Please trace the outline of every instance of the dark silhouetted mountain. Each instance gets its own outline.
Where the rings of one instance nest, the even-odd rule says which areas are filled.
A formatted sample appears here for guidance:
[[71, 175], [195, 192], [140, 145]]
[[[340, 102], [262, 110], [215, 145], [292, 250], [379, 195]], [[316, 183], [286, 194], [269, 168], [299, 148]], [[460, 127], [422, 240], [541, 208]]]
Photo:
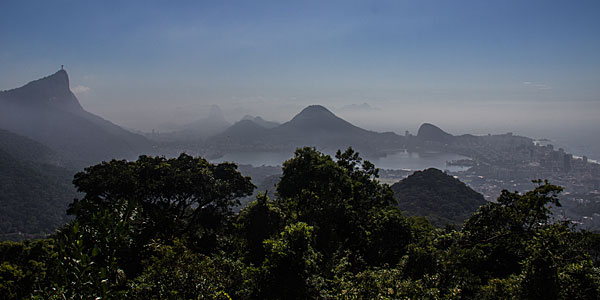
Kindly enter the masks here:
[[28, 83], [22, 87], [2, 92], [1, 96], [5, 99], [11, 99], [19, 104], [23, 106], [28, 106], [34, 109], [45, 106], [51, 108], [74, 112], [79, 112], [83, 110], [79, 102], [69, 88], [69, 80], [67, 72], [63, 69], [54, 74]]
[[368, 131], [355, 126], [348, 122], [338, 117], [321, 105], [312, 105], [307, 107], [289, 121], [278, 127], [277, 130], [292, 135], [305, 135], [306, 133], [317, 134], [321, 133], [334, 134], [367, 134]]
[[437, 169], [431, 168], [425, 170], [416, 172], [399, 182], [392, 185], [392, 189], [398, 202], [398, 206], [409, 215], [420, 216], [425, 216], [434, 224], [438, 226], [447, 224], [460, 225], [473, 213], [482, 205], [486, 203], [484, 197], [457, 179], [444, 173]]
[[148, 152], [151, 148], [151, 143], [141, 135], [134, 134], [102, 118], [84, 110], [75, 96], [69, 89], [69, 79], [66, 71], [61, 70], [52, 75], [29, 83], [22, 87], [11, 90], [0, 92], [0, 127], [30, 138], [48, 146], [62, 155], [76, 161], [82, 166], [94, 162], [115, 158], [134, 158], [140, 154]]
[[228, 130], [208, 140], [207, 144], [223, 151], [235, 151], [292, 150], [297, 147], [308, 146], [313, 146], [325, 151], [333, 151], [351, 146], [365, 155], [376, 155], [383, 149], [399, 149], [403, 147], [404, 138], [393, 133], [377, 133], [360, 128], [338, 117], [321, 105], [312, 105], [307, 107], [289, 121], [271, 129], [253, 125], [248, 122], [239, 122], [234, 130]]
[[39, 237], [52, 232], [67, 221], [66, 210], [68, 205], [76, 195], [75, 189], [71, 182], [75, 171], [61, 167], [60, 155], [46, 146], [30, 139], [4, 130], [0, 130], [0, 239], [6, 239], [17, 240], [25, 238]]
[[377, 154], [383, 149], [401, 148], [404, 142], [402, 137], [390, 132], [386, 133], [378, 133], [360, 128], [338, 117], [324, 107], [319, 105], [312, 105], [307, 107], [289, 121], [273, 129], [276, 138], [280, 140], [295, 146], [315, 146], [324, 150], [331, 150], [344, 149], [350, 146], [368, 156]]
[[242, 119], [243, 120], [249, 120], [265, 128], [271, 129], [269, 128], [274, 128], [280, 125], [281, 124], [273, 121], [267, 121], [262, 118], [259, 116], [254, 117], [249, 115], [245, 115]]
[[417, 136], [420, 140], [425, 141], [430, 141], [444, 143], [451, 142], [455, 137], [447, 133], [438, 127], [432, 124], [428, 123], [423, 123], [418, 130]]

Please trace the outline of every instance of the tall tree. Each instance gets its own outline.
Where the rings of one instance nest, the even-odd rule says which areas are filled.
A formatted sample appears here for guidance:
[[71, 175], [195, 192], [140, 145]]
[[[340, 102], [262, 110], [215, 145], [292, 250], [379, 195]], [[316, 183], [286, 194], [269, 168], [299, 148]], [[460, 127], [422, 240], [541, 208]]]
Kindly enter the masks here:
[[[305, 147], [296, 151], [294, 157], [284, 163], [282, 178], [277, 186], [278, 202], [290, 220], [305, 222], [315, 229], [315, 249], [323, 253], [325, 263], [331, 263], [334, 256], [339, 255], [344, 251], [349, 250], [360, 256], [365, 257], [370, 245], [381, 245], [381, 241], [376, 241], [383, 234], [373, 221], [381, 214], [383, 209], [387, 208], [396, 203], [391, 189], [377, 180], [378, 171], [371, 162], [363, 161], [351, 147], [344, 152], [337, 151], [336, 160], [312, 148]], [[399, 219], [391, 221], [396, 217], [402, 218], [398, 212], [394, 216], [390, 210], [386, 216], [392, 219], [385, 219], [391, 222], [402, 235], [399, 239], [407, 237], [404, 229], [408, 230], [408, 225]], [[381, 248], [378, 253], [396, 253]], [[372, 231], [378, 234], [369, 238]], [[386, 261], [390, 258], [380, 260], [373, 258], [378, 261]]]
[[[213, 251], [217, 246], [217, 239], [232, 212], [231, 207], [239, 203], [238, 197], [250, 195], [254, 188], [249, 177], [242, 176], [234, 163], [211, 164], [204, 159], [182, 154], [176, 158], [142, 156], [136, 161], [114, 160], [89, 167], [75, 175], [74, 183], [79, 192], [85, 193], [82, 199], [77, 199], [72, 203], [68, 212], [76, 216], [76, 221], [88, 231], [89, 243], [107, 240], [116, 240], [113, 246], [121, 251], [125, 261], [131, 261], [133, 266], [128, 273], [139, 271], [139, 254], [150, 241], [158, 239], [168, 240], [179, 238], [186, 240], [190, 248], [196, 251], [207, 253]], [[122, 238], [117, 239], [113, 236], [118, 232]]]

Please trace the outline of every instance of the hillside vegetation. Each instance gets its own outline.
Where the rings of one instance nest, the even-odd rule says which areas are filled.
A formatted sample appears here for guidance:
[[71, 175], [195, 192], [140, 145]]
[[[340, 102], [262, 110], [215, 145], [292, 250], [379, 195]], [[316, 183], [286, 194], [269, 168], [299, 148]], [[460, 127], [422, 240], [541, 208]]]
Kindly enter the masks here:
[[449, 225], [460, 225], [480, 207], [486, 203], [484, 197], [463, 183], [451, 176], [444, 173], [437, 169], [431, 168], [421, 171], [417, 171], [401, 181], [391, 186], [401, 210], [410, 215], [417, 216], [425, 216], [429, 221], [438, 226]]
[[57, 228], [63, 225], [68, 219], [65, 211], [68, 205], [76, 195], [75, 190], [71, 182], [74, 173], [71, 169], [62, 167], [64, 163], [57, 153], [43, 145], [29, 139], [4, 130], [0, 130], [0, 192], [0, 239], [19, 240], [25, 238], [42, 237], [53, 232]]
[[61, 70], [51, 75], [31, 82], [21, 87], [5, 91], [0, 91], [0, 128], [4, 129], [29, 138], [43, 144], [72, 161], [77, 167], [81, 167], [115, 157], [120, 158], [134, 158], [140, 153], [146, 153], [151, 150], [152, 143], [144, 137], [130, 132], [104, 119], [85, 110], [70, 89], [69, 77], [65, 70]]
[[503, 191], [496, 203], [486, 203], [468, 218], [460, 230], [436, 229], [424, 218], [405, 216], [398, 206], [390, 186], [379, 184], [377, 169], [351, 149], [338, 153], [334, 159], [311, 148], [301, 148], [284, 165], [274, 200], [262, 194], [238, 213], [231, 211], [240, 198], [251, 194], [254, 187], [231, 163], [212, 164], [203, 159], [183, 154], [176, 158], [142, 156], [136, 161], [113, 160], [89, 167], [75, 176], [74, 183], [83, 196], [70, 204], [69, 213], [75, 217], [49, 239], [18, 243], [0, 242], [0, 296], [5, 299], [598, 299], [600, 288], [598, 235], [576, 231], [567, 223], [551, 223], [548, 205], [560, 205], [557, 197], [562, 188], [537, 180], [535, 190], [520, 193]]

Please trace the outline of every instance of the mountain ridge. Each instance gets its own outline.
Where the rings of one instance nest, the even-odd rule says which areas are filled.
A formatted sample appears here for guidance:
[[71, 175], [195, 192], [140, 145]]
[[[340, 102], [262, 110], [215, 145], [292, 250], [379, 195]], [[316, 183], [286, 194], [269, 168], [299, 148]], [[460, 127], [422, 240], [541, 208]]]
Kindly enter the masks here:
[[207, 145], [217, 148], [225, 152], [230, 151], [238, 151], [242, 149], [246, 151], [260, 151], [293, 150], [298, 147], [309, 146], [316, 147], [322, 150], [331, 150], [344, 149], [350, 146], [364, 154], [376, 154], [379, 148], [401, 148], [404, 144], [403, 137], [392, 133], [380, 133], [366, 130], [356, 126], [347, 121], [340, 118], [323, 106], [319, 105], [310, 105], [294, 116], [291, 120], [270, 129], [245, 123], [248, 127], [243, 130], [243, 137], [233, 138], [241, 134], [232, 134], [232, 132], [240, 132], [241, 130], [226, 131], [207, 140]]
[[25, 137], [0, 129], [0, 204], [0, 239], [19, 240], [25, 238], [43, 237], [65, 223], [68, 219], [65, 211], [68, 205], [76, 195], [75, 187], [71, 183], [75, 171], [70, 165], [66, 165], [60, 154], [40, 143]]
[[0, 92], [0, 123], [1, 128], [37, 141], [70, 158], [81, 166], [100, 161], [115, 158], [134, 158], [143, 153], [148, 152], [151, 148], [151, 142], [142, 136], [130, 132], [115, 124], [85, 110], [70, 89], [68, 74], [64, 69], [53, 74], [30, 82], [18, 88]]
[[75, 96], [70, 90], [69, 78], [67, 72], [62, 69], [53, 74], [36, 80], [31, 81], [20, 87], [4, 91], [0, 91], [0, 97], [8, 99], [13, 99], [13, 104], [22, 105], [48, 105], [56, 108], [63, 109], [68, 111], [77, 112], [83, 111], [83, 108]]

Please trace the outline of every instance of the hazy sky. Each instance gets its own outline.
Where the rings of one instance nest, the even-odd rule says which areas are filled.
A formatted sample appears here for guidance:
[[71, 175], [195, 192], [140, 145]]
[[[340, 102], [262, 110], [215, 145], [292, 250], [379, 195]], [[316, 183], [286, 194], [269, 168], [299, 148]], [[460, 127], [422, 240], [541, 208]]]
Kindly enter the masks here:
[[[323, 104], [355, 123], [375, 130], [414, 131], [420, 122], [434, 122], [453, 132], [500, 130], [534, 133], [550, 128], [564, 129], [570, 126], [598, 126], [600, 107], [600, 1], [525, 1], [448, 1], [174, 1], [20, 1], [2, 0], [0, 4], [0, 89], [9, 89], [54, 72], [63, 64], [70, 75], [72, 88], [86, 109], [126, 127], [148, 130], [168, 121], [185, 122], [205, 116], [208, 104], [220, 104], [231, 122], [248, 113], [279, 121], [287, 120], [307, 104]], [[367, 102], [373, 109], [359, 112], [343, 106]]]

